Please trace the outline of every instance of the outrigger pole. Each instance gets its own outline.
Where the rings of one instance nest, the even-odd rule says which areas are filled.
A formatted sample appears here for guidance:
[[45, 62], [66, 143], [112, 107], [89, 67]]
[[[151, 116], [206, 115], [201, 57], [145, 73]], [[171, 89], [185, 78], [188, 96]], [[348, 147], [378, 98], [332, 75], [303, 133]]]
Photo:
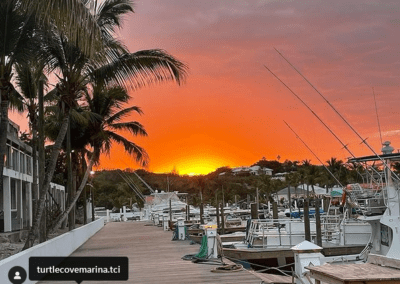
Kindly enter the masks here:
[[400, 179], [397, 174], [392, 171], [385, 161], [385, 160], [380, 157], [370, 145], [365, 141], [369, 138], [362, 138], [362, 137], [350, 124], [336, 109], [318, 90], [292, 63], [287, 59], [283, 56], [281, 52], [280, 52], [275, 48], [274, 48], [277, 52], [294, 70], [312, 87], [325, 101], [336, 113], [348, 126], [359, 138], [362, 141], [361, 144], [363, 143], [370, 149], [372, 153], [378, 157], [386, 168], [398, 179]]
[[335, 176], [324, 164], [319, 158], [311, 149], [300, 137], [290, 126], [285, 120], [284, 122], [288, 127], [295, 135], [305, 146], [317, 159], [323, 166], [327, 171], [335, 180], [342, 188], [343, 186], [340, 182]]
[[381, 144], [383, 144], [381, 129], [380, 125], [380, 121], [379, 119], [377, 106], [375, 92], [374, 93], [374, 88], [372, 87], [373, 94], [375, 106], [376, 115], [377, 119], [378, 126], [380, 137]]
[[[354, 158], [356, 158], [354, 154], [352, 153], [348, 147], [348, 145], [343, 143], [342, 141], [329, 127], [302, 99], [286, 84], [274, 73], [266, 66], [264, 65], [265, 68], [282, 84], [302, 103], [324, 126], [340, 143], [347, 152]], [[371, 179], [373, 179], [373, 175], [371, 174], [370, 173]], [[357, 171], [358, 174], [363, 178], [361, 174]]]
[[141, 177], [135, 172], [137, 171], [133, 171], [133, 173], [137, 176], [140, 181], [142, 181], [143, 184], [149, 189], [151, 193], [155, 193], [155, 192]]
[[143, 195], [140, 191], [136, 186], [136, 185], [133, 181], [128, 179], [129, 178], [124, 176], [122, 171], [121, 170], [117, 170], [117, 172], [121, 177], [128, 185], [136, 194], [142, 201], [145, 201], [145, 199]]

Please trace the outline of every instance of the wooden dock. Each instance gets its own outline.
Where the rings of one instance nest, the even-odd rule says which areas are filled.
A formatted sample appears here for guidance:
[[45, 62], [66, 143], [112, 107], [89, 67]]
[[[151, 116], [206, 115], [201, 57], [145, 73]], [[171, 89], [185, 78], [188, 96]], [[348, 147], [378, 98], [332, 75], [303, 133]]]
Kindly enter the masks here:
[[[152, 226], [148, 226], [144, 223], [140, 222], [110, 222], [102, 229], [71, 255], [75, 257], [82, 256], [127, 256], [129, 259], [129, 281], [109, 282], [114, 284], [141, 283], [169, 283], [173, 284], [182, 283], [255, 283], [259, 284], [262, 280], [254, 274], [245, 270], [237, 272], [219, 273], [213, 273], [210, 271], [218, 265], [202, 264], [198, 264], [180, 259], [185, 255], [198, 253], [200, 247], [198, 244], [190, 245], [190, 241], [172, 241], [172, 231], [167, 232], [158, 227]], [[104, 281], [93, 281], [92, 283], [104, 284]], [[58, 283], [75, 283], [77, 282], [56, 282]], [[38, 282], [45, 284], [49, 282]]]

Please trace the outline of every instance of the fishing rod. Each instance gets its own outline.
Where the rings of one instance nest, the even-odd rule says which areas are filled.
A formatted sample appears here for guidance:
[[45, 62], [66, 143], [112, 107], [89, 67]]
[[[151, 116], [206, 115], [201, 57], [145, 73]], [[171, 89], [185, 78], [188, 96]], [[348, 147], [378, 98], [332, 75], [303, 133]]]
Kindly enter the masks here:
[[122, 171], [118, 169], [117, 172], [121, 177], [128, 185], [136, 194], [136, 195], [144, 201], [145, 199], [142, 193], [137, 189], [135, 184], [134, 183], [130, 181], [125, 177], [124, 176]]
[[132, 177], [131, 177], [127, 174], [124, 172], [120, 171], [123, 173], [124, 173], [125, 177], [129, 180], [138, 192], [144, 197], [144, 195], [142, 193], [141, 189], [139, 189], [139, 188], [135, 182]]
[[155, 192], [141, 177], [135, 172], [137, 171], [133, 171], [134, 174], [138, 177], [140, 181], [142, 181], [143, 184], [149, 189], [151, 193], [155, 193]]
[[[138, 178], [150, 191], [150, 193], [155, 193], [155, 192], [140, 176], [135, 172], [137, 171], [133, 171], [133, 172]], [[119, 161], [124, 163], [125, 165], [125, 166], [129, 167], [129, 166], [126, 162], [121, 159], [119, 159]]]
[[348, 126], [359, 138], [362, 141], [361, 144], [365, 144], [370, 150], [373, 154], [379, 158], [383, 164], [394, 176], [395, 177], [400, 180], [396, 173], [393, 172], [382, 157], [376, 153], [374, 149], [365, 141], [369, 138], [363, 138], [339, 112], [322, 94], [293, 64], [287, 59], [285, 58], [281, 52], [280, 52], [275, 48], [274, 48], [277, 52], [294, 70], [312, 87], [325, 101], [335, 112]]
[[381, 131], [380, 122], [378, 114], [376, 99], [375, 92], [374, 93], [374, 88], [372, 88], [373, 92], [374, 101], [375, 105], [375, 108], [377, 120], [380, 137], [380, 141], [382, 145], [383, 144], [382, 135]]
[[[296, 93], [271, 70], [266, 66], [264, 65], [265, 68], [282, 84], [302, 103], [324, 126], [340, 143], [347, 152], [354, 158], [356, 158], [354, 154], [352, 153], [348, 147], [348, 145], [343, 143], [343, 142], [318, 115], [305, 103], [305, 101], [300, 98]], [[361, 174], [356, 170], [359, 175], [363, 178]], [[373, 180], [373, 177], [371, 173], [371, 177]]]
[[340, 182], [335, 176], [324, 164], [319, 158], [311, 149], [300, 137], [291, 127], [285, 120], [283, 120], [284, 122], [288, 127], [295, 135], [305, 146], [317, 159], [323, 166], [327, 171], [335, 180], [342, 188], [343, 186]]

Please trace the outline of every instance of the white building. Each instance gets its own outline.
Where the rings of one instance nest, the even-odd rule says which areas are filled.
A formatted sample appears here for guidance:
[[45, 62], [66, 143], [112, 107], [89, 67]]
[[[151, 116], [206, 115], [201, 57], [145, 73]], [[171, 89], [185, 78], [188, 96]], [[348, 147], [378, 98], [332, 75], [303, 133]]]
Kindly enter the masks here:
[[[33, 210], [32, 201], [39, 198], [32, 195], [33, 170], [32, 148], [23, 142], [18, 138], [19, 126], [10, 120], [7, 131], [7, 149], [5, 165], [3, 172], [3, 189], [0, 188], [0, 232], [12, 232], [27, 229], [32, 225]], [[50, 208], [54, 205], [59, 206], [61, 210], [65, 210], [65, 190], [64, 186], [51, 183], [51, 196], [48, 192], [46, 205]]]
[[272, 169], [267, 168], [263, 168], [259, 166], [254, 166], [250, 167], [241, 167], [233, 168], [232, 170], [232, 174], [235, 175], [264, 175], [272, 175]]

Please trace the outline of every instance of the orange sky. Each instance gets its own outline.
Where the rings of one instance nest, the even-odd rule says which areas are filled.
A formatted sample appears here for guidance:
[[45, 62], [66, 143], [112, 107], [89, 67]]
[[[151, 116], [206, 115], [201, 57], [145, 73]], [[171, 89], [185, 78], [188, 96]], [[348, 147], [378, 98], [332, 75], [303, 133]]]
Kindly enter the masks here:
[[[390, 140], [396, 149], [400, 148], [398, 100], [399, 93], [400, 39], [399, 1], [342, 0], [332, 1], [307, 1], [235, 0], [227, 1], [147, 0], [135, 2], [135, 13], [127, 18], [121, 36], [131, 51], [158, 48], [165, 50], [187, 64], [189, 68], [188, 82], [179, 87], [172, 83], [146, 88], [133, 93], [131, 103], [140, 106], [144, 112], [144, 116], [131, 118], [141, 122], [150, 134], [147, 138], [132, 138], [147, 150], [150, 156], [149, 170], [157, 172], [169, 172], [175, 167], [181, 174], [206, 173], [222, 166], [250, 165], [264, 156], [268, 159], [275, 159], [279, 155], [282, 159], [311, 159], [313, 164], [318, 162], [284, 124], [286, 120], [324, 162], [333, 156], [343, 159], [350, 156], [340, 144], [295, 97], [288, 92], [262, 65], [267, 65], [315, 110], [356, 155], [371, 155], [367, 148], [359, 145], [360, 141], [309, 86], [280, 58], [273, 48], [279, 49], [333, 104], [377, 151], [381, 149], [372, 91], [374, 86], [384, 140]], [[114, 147], [110, 157], [102, 159], [101, 168], [137, 168], [136, 164], [118, 147]]]

